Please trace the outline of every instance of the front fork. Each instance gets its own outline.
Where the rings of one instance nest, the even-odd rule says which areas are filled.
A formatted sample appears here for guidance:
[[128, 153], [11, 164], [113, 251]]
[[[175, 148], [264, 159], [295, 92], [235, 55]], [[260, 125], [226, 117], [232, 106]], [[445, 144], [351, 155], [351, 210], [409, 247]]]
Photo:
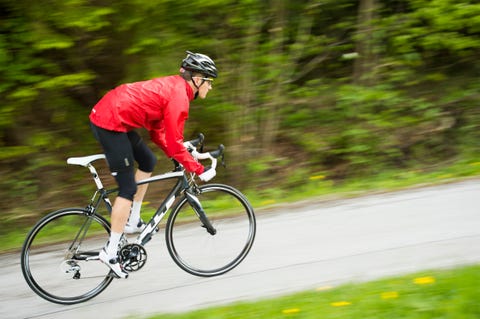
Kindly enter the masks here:
[[202, 223], [204, 228], [206, 228], [207, 232], [212, 235], [215, 235], [217, 231], [216, 230], [211, 223], [206, 214], [199, 200], [195, 194], [190, 190], [187, 190], [185, 193], [187, 200], [199, 218]]

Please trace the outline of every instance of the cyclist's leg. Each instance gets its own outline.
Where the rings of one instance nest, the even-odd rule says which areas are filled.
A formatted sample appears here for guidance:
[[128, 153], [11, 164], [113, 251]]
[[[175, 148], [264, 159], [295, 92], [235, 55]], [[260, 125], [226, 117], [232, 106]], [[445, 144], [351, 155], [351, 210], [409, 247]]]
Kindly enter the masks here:
[[110, 131], [98, 127], [92, 124], [92, 129], [95, 136], [102, 146], [110, 169], [119, 187], [119, 192], [112, 208], [111, 219], [111, 232], [109, 241], [107, 246], [100, 254], [100, 259], [106, 263], [119, 277], [125, 278], [127, 275], [120, 267], [117, 257], [118, 244], [123, 233], [123, 231], [128, 219], [133, 198], [137, 190], [134, 171], [134, 159], [133, 150], [128, 137], [127, 133]]
[[[135, 175], [135, 180], [139, 181], [150, 177], [152, 173], [155, 166], [157, 160], [155, 155], [146, 144], [136, 131], [132, 131], [127, 133], [131, 145], [133, 150], [133, 155], [139, 166]], [[148, 184], [138, 186], [137, 191], [134, 198], [134, 202], [142, 202], [148, 187]]]
[[[140, 233], [145, 228], [146, 224], [141, 218], [141, 209], [144, 197], [148, 188], [148, 184], [145, 184], [137, 186], [137, 191], [133, 199], [130, 212], [124, 231], [127, 234]], [[150, 172], [145, 172], [139, 169], [138, 168], [135, 174], [135, 179], [137, 182], [148, 178], [153, 174]]]
[[134, 162], [135, 158], [133, 148], [129, 137], [129, 133], [111, 131], [103, 129], [92, 124], [92, 128], [94, 135], [100, 143], [104, 151], [110, 170], [116, 181], [119, 187], [118, 197], [123, 198], [117, 203], [116, 199], [112, 209], [112, 231], [116, 231], [123, 227], [120, 222], [126, 217], [128, 220], [129, 208], [125, 214], [123, 207], [127, 205], [126, 201], [132, 202], [137, 190], [137, 186], [135, 181], [134, 166]]
[[118, 255], [119, 244], [129, 217], [133, 198], [136, 191], [136, 185], [132, 168], [131, 170], [119, 171], [115, 173], [115, 178], [119, 187], [119, 192], [112, 207], [111, 220], [111, 231], [109, 240], [105, 248], [101, 251], [99, 256], [101, 261], [108, 265], [119, 278], [128, 278], [128, 273], [122, 269]]
[[[137, 132], [132, 131], [127, 133], [130, 143], [132, 147], [135, 160], [139, 165], [135, 175], [136, 182], [149, 178], [152, 173], [157, 160], [156, 157]], [[130, 216], [125, 231], [127, 233], [137, 233], [142, 231], [145, 225], [140, 216], [142, 203], [149, 184], [146, 184], [138, 186], [137, 191], [134, 197]]]
[[[134, 202], [142, 202], [144, 198], [146, 192], [148, 188], [148, 184], [144, 184], [137, 187], [137, 192], [134, 197]], [[135, 179], [137, 182], [148, 178], [152, 176], [152, 172], [145, 172], [139, 169], [138, 168], [135, 174]]]

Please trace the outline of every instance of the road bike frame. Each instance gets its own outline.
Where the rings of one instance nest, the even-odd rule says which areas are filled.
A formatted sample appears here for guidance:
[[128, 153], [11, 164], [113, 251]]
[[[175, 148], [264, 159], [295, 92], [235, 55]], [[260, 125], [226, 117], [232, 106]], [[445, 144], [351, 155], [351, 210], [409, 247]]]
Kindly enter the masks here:
[[[185, 170], [177, 163], [174, 171], [154, 176], [144, 180], [137, 182], [137, 186], [165, 180], [173, 179], [177, 179], [177, 183], [163, 201], [142, 232], [138, 236], [135, 243], [144, 246], [158, 230], [158, 226], [163, 218], [175, 202], [176, 198], [185, 193], [187, 199], [200, 219], [206, 229], [210, 234], [214, 235], [216, 231], [209, 221], [204, 211], [200, 202], [195, 195], [197, 191], [197, 187], [192, 176], [189, 183]], [[71, 158], [66, 161], [70, 164], [86, 166], [92, 175], [97, 188], [87, 208], [90, 213], [96, 212], [102, 200], [110, 214], [112, 210], [112, 203], [107, 195], [118, 192], [118, 188], [110, 190], [105, 189], [101, 180], [95, 168], [92, 164], [94, 160], [105, 158], [104, 154], [99, 154], [81, 158]], [[216, 160], [212, 165], [216, 165]]]

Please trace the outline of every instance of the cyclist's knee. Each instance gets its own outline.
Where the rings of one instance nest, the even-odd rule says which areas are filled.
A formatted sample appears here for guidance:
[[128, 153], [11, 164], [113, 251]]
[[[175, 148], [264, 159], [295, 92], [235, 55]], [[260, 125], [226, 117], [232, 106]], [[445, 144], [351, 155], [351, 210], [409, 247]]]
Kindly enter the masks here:
[[146, 172], [153, 172], [157, 159], [155, 155], [142, 139], [136, 131], [132, 131], [127, 133], [132, 147], [134, 156], [139, 165], [139, 170]]
[[118, 196], [132, 201], [137, 191], [137, 184], [136, 184], [133, 170], [126, 170], [112, 173], [116, 179], [119, 189]]
[[139, 169], [142, 171], [152, 173], [156, 164], [157, 160], [156, 156], [149, 149], [149, 152], [145, 152], [142, 157], [137, 160], [139, 165]]

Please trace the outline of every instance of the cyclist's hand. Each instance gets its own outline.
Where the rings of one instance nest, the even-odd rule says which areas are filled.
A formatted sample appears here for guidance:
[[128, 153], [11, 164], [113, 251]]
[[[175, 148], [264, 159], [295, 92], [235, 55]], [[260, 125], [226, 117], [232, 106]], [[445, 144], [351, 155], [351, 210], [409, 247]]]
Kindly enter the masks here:
[[216, 170], [215, 169], [208, 166], [209, 167], [205, 167], [205, 169], [203, 173], [199, 175], [200, 180], [207, 182], [213, 178], [214, 178], [216, 174]]

